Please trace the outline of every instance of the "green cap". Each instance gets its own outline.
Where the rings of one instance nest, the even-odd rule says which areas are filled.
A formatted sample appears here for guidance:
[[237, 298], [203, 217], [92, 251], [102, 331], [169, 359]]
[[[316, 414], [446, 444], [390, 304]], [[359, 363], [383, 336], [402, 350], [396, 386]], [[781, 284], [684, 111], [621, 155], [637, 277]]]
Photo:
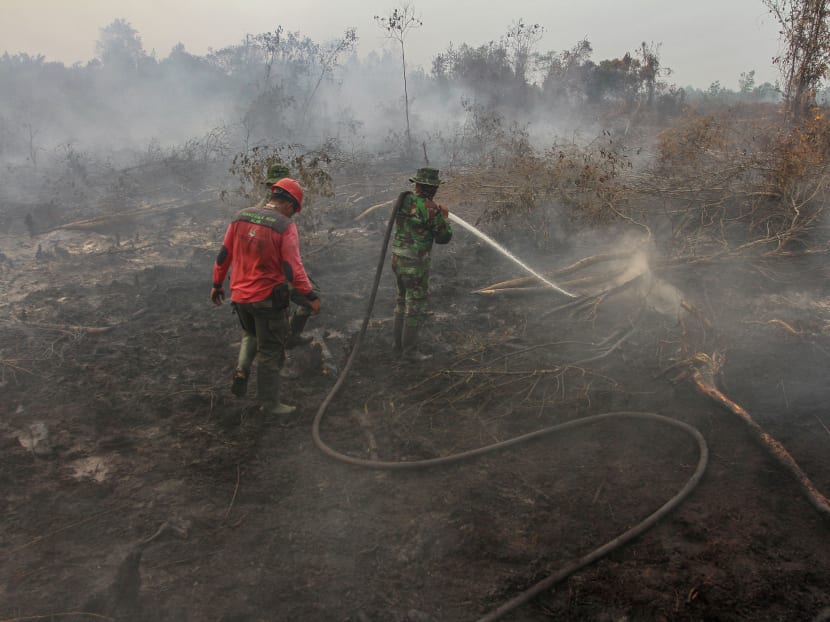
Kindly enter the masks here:
[[435, 168], [427, 167], [418, 168], [416, 175], [410, 179], [410, 182], [416, 183], [428, 186], [438, 186], [443, 182], [439, 178], [439, 170]]
[[271, 186], [280, 180], [289, 176], [290, 172], [288, 167], [283, 164], [279, 163], [270, 165], [267, 170], [267, 179], [262, 183]]

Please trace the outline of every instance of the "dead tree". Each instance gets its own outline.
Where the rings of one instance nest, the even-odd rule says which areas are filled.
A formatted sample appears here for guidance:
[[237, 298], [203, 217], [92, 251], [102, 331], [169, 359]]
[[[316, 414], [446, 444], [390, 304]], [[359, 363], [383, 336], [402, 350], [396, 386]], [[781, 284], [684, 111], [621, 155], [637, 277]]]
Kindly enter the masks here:
[[412, 151], [409, 110], [408, 90], [406, 72], [405, 41], [410, 31], [423, 25], [419, 18], [415, 16], [414, 6], [405, 2], [400, 8], [396, 8], [386, 17], [375, 16], [374, 18], [379, 27], [386, 31], [386, 36], [399, 44], [401, 49], [406, 125], [407, 148], [410, 156]]
[[786, 108], [795, 122], [805, 118], [810, 109], [815, 105], [817, 88], [827, 74], [830, 57], [830, 30], [827, 25], [830, 15], [830, 0], [761, 0], [780, 24], [783, 50], [774, 60], [782, 73]]

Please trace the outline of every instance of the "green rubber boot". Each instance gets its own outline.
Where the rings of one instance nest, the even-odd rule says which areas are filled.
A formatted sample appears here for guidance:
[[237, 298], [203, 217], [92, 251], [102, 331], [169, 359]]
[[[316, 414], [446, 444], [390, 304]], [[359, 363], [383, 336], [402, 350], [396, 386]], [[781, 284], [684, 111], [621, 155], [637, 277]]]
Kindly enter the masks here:
[[262, 411], [267, 414], [274, 415], [287, 415], [296, 411], [296, 406], [284, 404], [280, 402], [268, 403], [262, 405]]
[[394, 315], [393, 334], [394, 340], [393, 353], [397, 356], [401, 356], [403, 349], [404, 314], [400, 313], [395, 313]]
[[263, 374], [264, 369], [260, 368], [258, 372], [258, 380], [259, 398], [262, 404], [261, 409], [264, 413], [272, 415], [285, 415], [290, 414], [296, 410], [295, 406], [285, 404], [281, 402], [281, 387], [282, 383], [279, 373], [267, 373]]
[[238, 358], [237, 366], [232, 379], [231, 392], [238, 397], [244, 397], [247, 389], [251, 366], [257, 351], [256, 337], [246, 332], [242, 338]]

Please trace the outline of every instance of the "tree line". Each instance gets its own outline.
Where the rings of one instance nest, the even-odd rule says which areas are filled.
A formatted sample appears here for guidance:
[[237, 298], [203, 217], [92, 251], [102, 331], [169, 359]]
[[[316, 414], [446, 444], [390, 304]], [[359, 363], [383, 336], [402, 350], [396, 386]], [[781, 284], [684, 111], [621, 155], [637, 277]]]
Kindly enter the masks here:
[[594, 61], [591, 43], [586, 39], [561, 52], [537, 50], [544, 27], [517, 20], [500, 39], [478, 46], [460, 44], [436, 53], [429, 69], [407, 67], [406, 55], [408, 31], [422, 24], [407, 4], [384, 17], [376, 16], [377, 23], [397, 44], [397, 50], [378, 51], [361, 60], [355, 52], [357, 33], [351, 28], [334, 40], [321, 43], [279, 26], [269, 32], [247, 35], [240, 43], [194, 56], [179, 42], [163, 59], [145, 50], [139, 33], [125, 20], [117, 19], [100, 29], [94, 60], [68, 67], [36, 55], [4, 53], [0, 62], [0, 157], [24, 157], [36, 164], [39, 152], [64, 144], [131, 144], [151, 137], [157, 141], [182, 141], [221, 125], [234, 127], [232, 133], [245, 147], [279, 135], [283, 141], [306, 143], [329, 138], [368, 148], [373, 139], [388, 144], [390, 137], [412, 151], [412, 125], [417, 124], [419, 136], [446, 130], [430, 120], [435, 112], [447, 109], [439, 102], [448, 102], [460, 115], [472, 109], [490, 111], [520, 121], [539, 111], [588, 111], [595, 108], [648, 111], [665, 116], [680, 113], [689, 102], [775, 101], [780, 95], [775, 85], [754, 83], [754, 70], [742, 75], [741, 91], [733, 92], [715, 83], [707, 90], [680, 88], [670, 82], [671, 70], [660, 63], [660, 46], [644, 43], [616, 58]]

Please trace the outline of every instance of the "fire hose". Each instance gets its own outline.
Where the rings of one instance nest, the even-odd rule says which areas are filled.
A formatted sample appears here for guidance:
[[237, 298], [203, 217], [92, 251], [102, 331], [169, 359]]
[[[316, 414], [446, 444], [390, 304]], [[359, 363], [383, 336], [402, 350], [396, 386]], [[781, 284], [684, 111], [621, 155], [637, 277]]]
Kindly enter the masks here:
[[680, 491], [649, 516], [623, 533], [583, 556], [567, 564], [557, 572], [536, 583], [477, 620], [477, 622], [490, 622], [500, 619], [509, 612], [528, 602], [547, 589], [642, 534], [681, 503], [699, 483], [708, 462], [708, 447], [701, 433], [695, 428], [685, 423], [656, 413], [627, 411], [603, 413], [574, 420], [545, 428], [500, 442], [455, 454], [429, 459], [399, 462], [358, 458], [335, 450], [323, 441], [320, 434], [320, 425], [324, 415], [345, 381], [357, 356], [371, 317], [386, 257], [386, 253], [394, 223], [396, 210], [393, 209], [386, 231], [365, 315], [351, 351], [335, 383], [324, 398], [313, 419], [312, 434], [314, 443], [323, 453], [336, 460], [361, 467], [380, 470], [405, 470], [420, 469], [458, 462], [488, 453], [499, 451], [547, 435], [579, 427], [594, 425], [609, 419], [622, 418], [647, 420], [676, 427], [690, 435], [697, 442], [699, 458], [694, 472]]

